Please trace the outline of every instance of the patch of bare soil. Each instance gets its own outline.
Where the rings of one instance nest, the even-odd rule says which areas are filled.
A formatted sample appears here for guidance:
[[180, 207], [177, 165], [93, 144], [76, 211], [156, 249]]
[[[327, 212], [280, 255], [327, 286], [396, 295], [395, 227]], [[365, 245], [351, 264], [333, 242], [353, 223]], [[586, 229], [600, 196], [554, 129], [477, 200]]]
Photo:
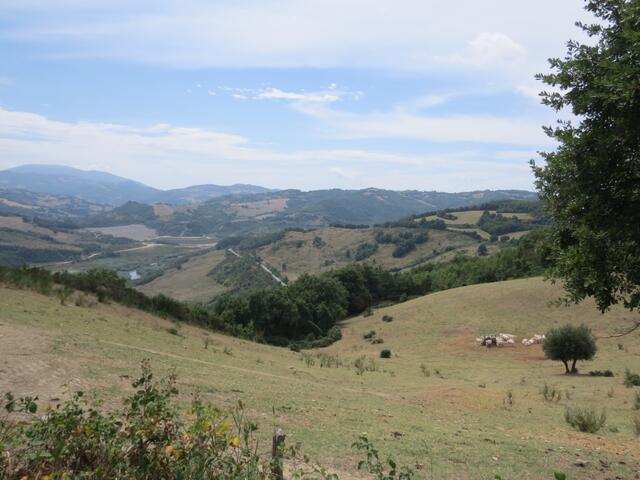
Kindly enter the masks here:
[[54, 341], [42, 334], [35, 333], [30, 329], [4, 325], [0, 325], [0, 392], [11, 392], [17, 395], [38, 395], [43, 401], [59, 398], [65, 387], [69, 391], [82, 390], [91, 386], [83, 379], [81, 363], [79, 358], [64, 358], [52, 352], [55, 348]]

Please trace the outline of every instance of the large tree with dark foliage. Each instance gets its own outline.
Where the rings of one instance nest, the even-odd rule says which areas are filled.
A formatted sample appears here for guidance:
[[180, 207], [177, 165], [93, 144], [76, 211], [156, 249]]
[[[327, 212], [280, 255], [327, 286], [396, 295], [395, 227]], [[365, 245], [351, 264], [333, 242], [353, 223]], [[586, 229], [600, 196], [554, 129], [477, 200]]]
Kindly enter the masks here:
[[550, 59], [552, 73], [538, 75], [538, 79], [555, 88], [550, 92], [542, 92], [543, 102], [557, 111], [571, 111], [576, 118], [574, 122], [560, 120], [555, 128], [546, 128], [547, 134], [559, 142], [557, 151], [542, 154], [547, 166], [533, 165], [540, 193], [555, 221], [553, 229], [555, 268], [553, 274], [563, 279], [569, 300], [577, 302], [592, 296], [602, 312], [619, 303], [632, 310], [640, 306], [640, 0], [599, 0], [586, 2], [586, 9], [598, 19], [592, 24], [576, 23], [590, 37], [586, 43], [568, 41], [566, 57]]

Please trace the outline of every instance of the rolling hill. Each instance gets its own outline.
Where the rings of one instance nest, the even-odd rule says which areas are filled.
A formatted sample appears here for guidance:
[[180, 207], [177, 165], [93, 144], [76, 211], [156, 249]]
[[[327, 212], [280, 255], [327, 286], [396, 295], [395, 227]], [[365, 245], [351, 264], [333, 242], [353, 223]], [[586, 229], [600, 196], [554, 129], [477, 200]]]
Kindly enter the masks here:
[[[483, 210], [454, 211], [403, 220], [394, 224], [363, 228], [343, 227], [328, 227], [305, 230], [295, 229], [261, 236], [227, 238], [218, 244], [219, 250], [231, 247], [242, 255], [254, 259], [251, 265], [263, 265], [286, 281], [293, 281], [305, 273], [313, 274], [342, 267], [355, 262], [381, 266], [385, 270], [397, 272], [428, 264], [452, 261], [457, 255], [478, 256], [479, 246], [483, 244], [488, 255], [498, 252], [533, 229], [541, 227], [545, 220], [539, 217], [532, 203], [530, 212], [516, 212], [489, 210], [486, 215]], [[219, 251], [195, 254], [178, 268], [171, 268], [139, 288], [147, 294], [165, 293], [182, 300], [208, 302], [224, 291], [245, 291], [258, 286], [278, 286], [275, 282], [256, 277], [256, 282], [247, 282], [251, 277], [246, 262], [242, 262], [233, 255]], [[504, 231], [498, 236], [484, 229]], [[409, 242], [413, 248], [400, 249]], [[434, 228], [429, 222], [435, 222], [439, 228]]]
[[32, 192], [24, 190], [0, 188], [0, 215], [19, 215], [27, 217], [39, 217], [63, 222], [72, 219], [94, 215], [109, 210], [109, 206], [90, 202], [71, 196]]
[[143, 223], [164, 235], [186, 236], [197, 235], [212, 235], [221, 238], [232, 235], [258, 234], [292, 228], [315, 228], [338, 224], [372, 224], [389, 221], [424, 212], [452, 208], [466, 207], [494, 201], [511, 200], [536, 200], [536, 194], [524, 191], [494, 191], [451, 193], [365, 189], [361, 190], [322, 190], [306, 192], [291, 190], [249, 195], [236, 195], [221, 197], [197, 205], [175, 207], [163, 205], [161, 210], [156, 206], [130, 202], [112, 211], [95, 215], [84, 220], [85, 226], [108, 226]]
[[230, 186], [208, 185], [201, 185], [178, 189], [168, 190], [157, 189], [129, 179], [99, 171], [88, 171], [57, 165], [25, 165], [0, 171], [0, 188], [26, 190], [32, 192], [76, 197], [89, 202], [118, 206], [130, 201], [149, 203], [159, 203], [185, 204], [202, 202], [222, 195], [262, 193], [270, 190], [256, 186], [239, 184]]
[[[109, 407], [128, 391], [142, 359], [149, 358], [157, 376], [175, 372], [183, 399], [197, 390], [202, 399], [228, 409], [242, 399], [249, 417], [261, 427], [257, 435], [267, 444], [273, 426], [284, 428], [290, 445], [300, 442], [304, 451], [350, 479], [358, 457], [348, 446], [364, 431], [382, 453], [417, 468], [422, 476], [445, 479], [514, 478], [528, 480], [553, 478], [553, 471], [564, 471], [572, 478], [632, 478], [640, 466], [640, 448], [632, 428], [632, 390], [623, 386], [621, 377], [626, 367], [638, 371], [640, 332], [622, 338], [605, 338], [631, 323], [629, 313], [617, 307], [601, 316], [591, 302], [565, 308], [549, 307], [549, 302], [561, 294], [560, 287], [535, 278], [452, 289], [374, 311], [373, 316], [352, 318], [342, 324], [343, 339], [328, 348], [299, 353], [231, 338], [121, 307], [96, 303], [89, 298], [61, 305], [57, 298], [0, 287], [0, 337], [1, 361], [0, 392], [35, 395], [45, 404], [78, 389], [92, 392]], [[588, 324], [600, 339], [596, 360], [579, 365], [582, 371], [611, 369], [616, 377], [565, 376], [561, 365], [543, 358], [540, 346], [488, 349], [475, 346], [474, 339], [479, 334], [503, 331], [525, 337], [566, 322]], [[563, 421], [566, 406], [591, 406], [607, 410], [607, 426], [596, 435], [576, 432]], [[539, 391], [546, 383], [562, 393], [560, 401], [547, 402]], [[362, 337], [373, 329], [383, 343], [374, 345]], [[392, 359], [378, 358], [381, 348], [391, 349]], [[382, 315], [392, 316], [392, 322], [382, 322]]]

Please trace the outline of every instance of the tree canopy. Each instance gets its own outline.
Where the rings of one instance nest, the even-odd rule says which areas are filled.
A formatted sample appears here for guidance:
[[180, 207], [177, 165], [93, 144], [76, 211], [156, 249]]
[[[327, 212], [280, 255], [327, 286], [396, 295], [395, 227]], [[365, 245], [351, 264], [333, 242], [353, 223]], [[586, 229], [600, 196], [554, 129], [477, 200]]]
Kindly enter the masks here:
[[[564, 364], [566, 373], [577, 373], [576, 364], [577, 360], [589, 360], [593, 358], [597, 350], [595, 340], [590, 330], [584, 325], [576, 326], [568, 324], [557, 328], [555, 328], [546, 333], [543, 345], [543, 350], [547, 358], [560, 361]], [[573, 362], [570, 369], [569, 362]]]
[[632, 310], [640, 306], [640, 2], [625, 0], [599, 0], [586, 2], [586, 8], [598, 21], [593, 24], [576, 23], [590, 37], [587, 42], [568, 41], [566, 57], [550, 59], [551, 73], [537, 75], [539, 79], [554, 89], [541, 93], [543, 103], [564, 114], [570, 112], [577, 118], [575, 122], [560, 120], [555, 128], [547, 127], [545, 132], [560, 143], [556, 151], [541, 154], [547, 166], [533, 166], [540, 194], [555, 222], [553, 228], [554, 276], [562, 278], [570, 301], [578, 302], [592, 296], [600, 310], [605, 311], [612, 305], [620, 303]]

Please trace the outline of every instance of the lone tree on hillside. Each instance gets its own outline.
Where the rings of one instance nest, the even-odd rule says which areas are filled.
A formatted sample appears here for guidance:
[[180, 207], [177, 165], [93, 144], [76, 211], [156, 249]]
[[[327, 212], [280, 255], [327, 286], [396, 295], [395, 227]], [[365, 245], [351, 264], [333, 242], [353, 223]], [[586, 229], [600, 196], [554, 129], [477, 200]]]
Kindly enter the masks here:
[[[537, 75], [537, 79], [554, 88], [552, 92], [541, 92], [542, 102], [558, 111], [572, 112], [577, 118], [576, 123], [559, 120], [557, 126], [544, 128], [547, 134], [559, 142], [556, 152], [541, 153], [547, 166], [538, 166], [532, 161], [538, 190], [554, 220], [552, 235], [555, 264], [552, 275], [563, 279], [568, 301], [577, 302], [592, 296], [603, 313], [612, 305], [620, 303], [630, 310], [640, 307], [640, 34], [640, 2], [633, 0], [588, 0], [585, 8], [598, 19], [596, 24], [576, 23], [591, 38], [588, 43], [568, 41], [566, 57], [549, 59], [552, 73]], [[640, 327], [640, 318], [634, 328]]]
[[[576, 326], [568, 324], [558, 328], [552, 329], [545, 334], [545, 339], [543, 343], [543, 350], [546, 357], [552, 360], [558, 360], [563, 362], [567, 374], [574, 374], [578, 373], [576, 366], [577, 360], [589, 360], [593, 358], [597, 350], [595, 339], [589, 329], [584, 325]], [[572, 362], [570, 369], [569, 362]]]

